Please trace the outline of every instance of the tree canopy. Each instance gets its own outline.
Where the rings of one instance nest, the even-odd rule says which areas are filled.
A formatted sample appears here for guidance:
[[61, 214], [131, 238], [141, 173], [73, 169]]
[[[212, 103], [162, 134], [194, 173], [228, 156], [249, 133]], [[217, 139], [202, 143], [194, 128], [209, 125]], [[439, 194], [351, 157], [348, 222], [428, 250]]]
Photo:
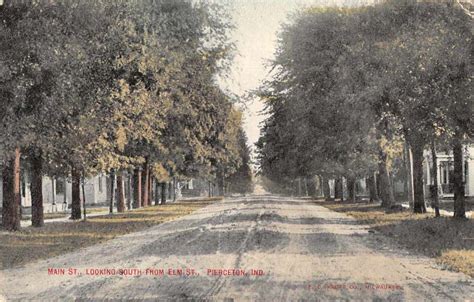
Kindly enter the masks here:
[[301, 11], [281, 32], [276, 58], [273, 63], [274, 79], [264, 84], [258, 93], [265, 101], [269, 117], [265, 122], [258, 146], [261, 174], [287, 187], [292, 179], [315, 175], [336, 178], [343, 176], [347, 179], [369, 177], [377, 170], [379, 176], [382, 204], [388, 207], [394, 202], [390, 178], [393, 162], [403, 154], [403, 142], [407, 143], [413, 151], [415, 212], [424, 212], [424, 204], [422, 172], [423, 151], [432, 140], [444, 140], [448, 145], [472, 141], [472, 99], [470, 91], [472, 72], [470, 58], [472, 51], [472, 20], [460, 7], [449, 3], [406, 1], [388, 1], [377, 5], [355, 8], [314, 8]]
[[[243, 154], [238, 151], [242, 122], [233, 99], [221, 90], [215, 78], [225, 73], [233, 54], [233, 46], [229, 39], [231, 25], [225, 8], [221, 5], [189, 1], [150, 0], [145, 1], [118, 3], [107, 1], [41, 1], [23, 2], [7, 1], [0, 8], [0, 49], [0, 78], [1, 112], [0, 155], [6, 167], [13, 154], [13, 149], [21, 150], [23, 159], [41, 161], [39, 175], [59, 175], [73, 177], [73, 185], [79, 183], [76, 178], [103, 173], [142, 168], [162, 182], [170, 181], [171, 177], [184, 179], [194, 177], [215, 180], [219, 170], [234, 172], [241, 166]], [[73, 197], [73, 204], [78, 204], [79, 190]], [[80, 213], [73, 210], [73, 217], [80, 217]]]

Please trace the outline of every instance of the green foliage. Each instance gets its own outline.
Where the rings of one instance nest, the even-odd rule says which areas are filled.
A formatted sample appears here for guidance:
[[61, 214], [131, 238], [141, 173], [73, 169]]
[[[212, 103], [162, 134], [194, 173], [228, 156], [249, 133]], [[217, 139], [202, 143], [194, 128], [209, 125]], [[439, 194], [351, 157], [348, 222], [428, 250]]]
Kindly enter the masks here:
[[244, 194], [253, 192], [253, 175], [251, 167], [250, 149], [247, 143], [247, 138], [245, 134], [242, 129], [239, 129], [238, 134], [238, 139], [237, 146], [239, 154], [238, 157], [241, 161], [240, 166], [232, 173], [226, 178], [226, 181], [229, 185], [228, 191], [231, 193], [237, 193]]
[[145, 1], [122, 3], [102, 1], [37, 1], [26, 4], [12, 2], [0, 7], [0, 49], [0, 81], [1, 109], [0, 158], [16, 146], [41, 154], [46, 163], [44, 173], [68, 176], [72, 167], [87, 174], [138, 167], [148, 159], [153, 174], [162, 182], [173, 176], [185, 178], [197, 176], [213, 179], [220, 168], [232, 173], [242, 164], [238, 141], [242, 121], [231, 100], [216, 84], [215, 76], [225, 71], [232, 57], [233, 46], [227, 38], [231, 27], [224, 8], [218, 5], [181, 0]]
[[434, 138], [450, 139], [458, 131], [467, 139], [472, 136], [472, 98], [470, 92], [472, 74], [470, 60], [472, 49], [472, 21], [460, 8], [450, 4], [408, 1], [390, 1], [382, 4], [354, 9], [313, 8], [301, 11], [281, 33], [274, 63], [275, 79], [264, 84], [258, 93], [264, 99], [269, 117], [265, 122], [257, 147], [259, 152], [260, 172], [270, 180], [287, 187], [295, 179], [314, 175], [360, 177], [372, 174], [381, 160], [390, 165], [401, 157], [404, 140], [421, 147]]

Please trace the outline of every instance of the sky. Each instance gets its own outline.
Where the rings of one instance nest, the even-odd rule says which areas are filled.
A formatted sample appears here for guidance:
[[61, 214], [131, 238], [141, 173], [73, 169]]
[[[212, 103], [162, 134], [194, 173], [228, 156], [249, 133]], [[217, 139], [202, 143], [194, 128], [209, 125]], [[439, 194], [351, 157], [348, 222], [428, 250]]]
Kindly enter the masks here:
[[[239, 0], [232, 4], [232, 15], [234, 23], [236, 27], [231, 38], [236, 43], [236, 56], [233, 63], [229, 80], [227, 83], [229, 89], [238, 96], [243, 97], [249, 92], [259, 87], [261, 83], [267, 76], [269, 70], [265, 67], [273, 56], [276, 46], [277, 34], [281, 23], [285, 20], [288, 13], [294, 9], [294, 5], [287, 1], [265, 0], [255, 0], [249, 1]], [[258, 100], [253, 100], [247, 103], [247, 108], [244, 112], [245, 130], [249, 139], [249, 143], [252, 145], [258, 140], [259, 134], [259, 124], [264, 118], [261, 114], [264, 105]]]
[[[288, 21], [288, 15], [302, 8], [317, 5], [327, 6], [344, 5], [357, 5], [367, 2], [366, 0], [232, 0], [228, 0], [231, 9], [233, 21], [236, 27], [232, 34], [231, 39], [235, 42], [237, 54], [232, 66], [230, 77], [223, 86], [242, 98], [249, 92], [258, 88], [264, 79], [268, 77], [269, 69], [268, 64], [273, 57], [277, 46], [278, 33], [282, 24]], [[244, 112], [244, 127], [251, 146], [258, 140], [260, 131], [259, 126], [264, 119], [262, 113], [263, 103], [256, 99], [247, 103], [247, 108]]]

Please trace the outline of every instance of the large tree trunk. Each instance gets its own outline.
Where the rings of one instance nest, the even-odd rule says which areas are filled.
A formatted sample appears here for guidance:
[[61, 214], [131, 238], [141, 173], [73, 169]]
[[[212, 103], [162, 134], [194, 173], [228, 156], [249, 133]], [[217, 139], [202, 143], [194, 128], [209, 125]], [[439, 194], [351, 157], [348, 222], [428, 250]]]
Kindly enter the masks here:
[[356, 179], [353, 177], [348, 177], [347, 182], [347, 186], [348, 190], [349, 200], [353, 202], [356, 202]]
[[125, 211], [125, 191], [123, 179], [123, 173], [119, 171], [117, 175], [117, 194], [118, 192], [117, 201], [117, 212], [122, 213]]
[[379, 196], [382, 201], [382, 207], [388, 208], [392, 206], [395, 202], [392, 185], [390, 179], [387, 167], [387, 154], [381, 147], [379, 150], [379, 161], [378, 165], [379, 171]]
[[166, 202], [166, 182], [162, 182], [161, 185], [161, 203], [163, 206]]
[[465, 190], [463, 180], [463, 149], [462, 142], [459, 136], [455, 136], [453, 144], [454, 169], [454, 218], [466, 218], [465, 209]]
[[369, 200], [371, 203], [378, 200], [377, 192], [376, 179], [374, 173], [371, 173], [371, 174], [366, 180], [369, 191]]
[[433, 206], [435, 209], [435, 217], [440, 217], [439, 205], [438, 184], [438, 174], [437, 159], [436, 148], [434, 140], [433, 140], [431, 144], [431, 151], [433, 164], [432, 171], [433, 180], [433, 184], [430, 188], [432, 201], [433, 202]]
[[112, 170], [110, 174], [110, 191], [109, 210], [109, 214], [113, 214], [114, 203], [115, 197], [115, 172]]
[[43, 177], [42, 168], [42, 158], [41, 153], [31, 156], [31, 187], [32, 209], [32, 227], [43, 227], [44, 223], [43, 194], [42, 193], [42, 181]]
[[412, 144], [413, 162], [413, 174], [414, 180], [413, 184], [414, 194], [414, 213], [426, 213], [426, 208], [424, 200], [423, 177], [423, 145], [417, 144]]
[[136, 168], [134, 172], [134, 176], [133, 197], [133, 207], [135, 208], [139, 208], [141, 204], [142, 196], [141, 197], [142, 193], [141, 174], [141, 170], [140, 168]]
[[72, 189], [71, 187], [72, 193], [72, 199], [71, 204], [72, 208], [71, 215], [71, 219], [76, 220], [82, 219], [81, 214], [81, 203], [80, 188], [81, 176], [79, 172], [76, 168], [72, 168], [71, 177], [72, 175]]
[[2, 217], [2, 223], [4, 228], [9, 231], [16, 231], [20, 229], [20, 205], [21, 201], [20, 188], [20, 149], [16, 148], [13, 156], [6, 164], [3, 170], [3, 175], [2, 179], [3, 185], [3, 194]]

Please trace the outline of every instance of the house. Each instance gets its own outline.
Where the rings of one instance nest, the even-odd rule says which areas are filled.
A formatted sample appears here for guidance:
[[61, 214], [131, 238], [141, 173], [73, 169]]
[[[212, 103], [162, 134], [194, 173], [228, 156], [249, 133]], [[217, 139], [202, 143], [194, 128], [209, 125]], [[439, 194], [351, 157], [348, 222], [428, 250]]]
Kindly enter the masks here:
[[212, 183], [210, 184], [208, 180], [198, 178], [194, 178], [189, 180], [181, 182], [181, 193], [183, 197], [200, 197], [209, 196], [209, 191], [210, 189], [212, 194], [213, 193], [217, 192], [217, 190], [216, 185]]
[[[72, 197], [72, 185], [70, 179], [63, 177], [58, 177], [60, 178], [44, 176], [42, 188], [45, 212], [53, 212], [66, 210], [70, 205]], [[84, 185], [85, 196], [86, 203], [90, 205], [95, 205], [104, 204], [109, 200], [110, 192], [110, 178], [104, 175], [100, 174], [97, 176], [87, 178]], [[29, 177], [27, 173], [22, 175], [20, 192], [21, 190], [21, 203], [22, 207], [27, 208], [31, 207], [31, 194]], [[0, 179], [0, 203], [3, 199], [3, 187]], [[81, 192], [81, 199], [82, 197], [82, 190]]]
[[[454, 174], [454, 164], [452, 151], [448, 152], [437, 152], [436, 168], [438, 172], [437, 175], [438, 189], [442, 196], [449, 198], [454, 196], [453, 192]], [[463, 154], [463, 181], [465, 185], [465, 195], [470, 197], [474, 196], [474, 144], [467, 145]], [[429, 196], [429, 186], [435, 183], [432, 173], [433, 161], [430, 151], [426, 150], [425, 149], [424, 156], [423, 168], [425, 188], [425, 196]]]

